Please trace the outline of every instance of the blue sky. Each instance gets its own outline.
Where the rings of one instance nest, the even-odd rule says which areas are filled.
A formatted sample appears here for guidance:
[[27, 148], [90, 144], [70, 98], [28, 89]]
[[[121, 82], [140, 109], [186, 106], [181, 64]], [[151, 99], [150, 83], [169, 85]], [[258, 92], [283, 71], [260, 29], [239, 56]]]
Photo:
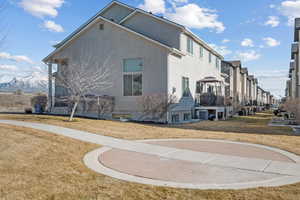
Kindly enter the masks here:
[[[292, 19], [300, 16], [300, 0], [256, 0], [252, 1], [230, 0], [123, 0], [122, 2], [148, 10], [176, 21], [187, 26], [202, 39], [224, 54], [226, 59], [242, 59], [244, 67], [247, 67], [250, 73], [256, 75], [259, 79], [261, 86], [278, 96], [283, 96], [290, 58], [290, 48], [293, 37]], [[78, 0], [8, 0], [2, 17], [7, 37], [5, 44], [0, 50], [0, 82], [6, 81], [15, 76], [24, 76], [33, 72], [39, 72], [42, 78], [46, 78], [45, 73], [46, 68], [40, 61], [53, 50], [52, 45], [62, 40], [69, 34], [104, 7], [111, 0], [90, 0], [86, 1]]]

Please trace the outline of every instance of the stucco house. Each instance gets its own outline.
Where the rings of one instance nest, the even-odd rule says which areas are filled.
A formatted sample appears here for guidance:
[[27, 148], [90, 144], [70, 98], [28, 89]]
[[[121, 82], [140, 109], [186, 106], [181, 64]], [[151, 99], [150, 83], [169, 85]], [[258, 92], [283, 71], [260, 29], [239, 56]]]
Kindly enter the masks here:
[[[114, 109], [109, 117], [113, 118], [123, 116], [135, 120], [141, 120], [141, 106], [139, 102], [139, 98], [146, 95], [159, 94], [171, 94], [177, 97], [177, 101], [161, 121], [171, 123], [189, 121], [203, 117], [205, 118], [213, 111], [217, 117], [225, 118], [226, 106], [222, 103], [207, 102], [203, 97], [211, 94], [224, 98], [226, 84], [225, 80], [226, 76], [221, 71], [222, 56], [187, 28], [167, 19], [117, 1], [113, 1], [61, 42], [55, 46], [55, 50], [42, 60], [48, 65], [49, 73], [49, 110], [54, 113], [65, 113], [67, 108], [63, 105], [59, 105], [56, 101], [58, 97], [65, 95], [63, 88], [55, 80], [55, 74], [70, 66], [79, 59], [83, 51], [90, 55], [96, 56], [100, 64], [106, 60], [111, 69], [111, 78], [113, 82], [113, 86], [101, 92], [95, 91], [93, 95], [114, 97]], [[92, 110], [84, 114], [90, 116], [97, 116], [97, 111]], [[107, 57], [112, 58], [107, 61]]]
[[291, 59], [289, 71], [289, 80], [287, 81], [286, 92], [286, 96], [290, 99], [300, 98], [300, 57], [299, 48], [300, 28], [300, 18], [296, 18], [295, 20], [294, 33], [294, 39], [291, 48]]

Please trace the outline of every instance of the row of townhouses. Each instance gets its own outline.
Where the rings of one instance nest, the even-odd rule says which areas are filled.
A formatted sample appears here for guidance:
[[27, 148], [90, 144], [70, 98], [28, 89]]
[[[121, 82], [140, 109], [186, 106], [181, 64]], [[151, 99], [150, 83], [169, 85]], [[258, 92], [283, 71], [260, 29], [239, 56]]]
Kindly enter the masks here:
[[[172, 123], [188, 122], [213, 117], [217, 120], [227, 118], [237, 113], [249, 114], [270, 104], [274, 101], [273, 95], [259, 87], [257, 79], [248, 73], [247, 68], [243, 68], [241, 61], [225, 61], [222, 55], [216, 51], [186, 27], [171, 21], [167, 19], [117, 1], [113, 1], [64, 40], [55, 46], [55, 50], [43, 60], [48, 65], [49, 73], [49, 98], [49, 110], [53, 113], [62, 114], [68, 111], [66, 105], [58, 101], [69, 93], [54, 79], [58, 73], [71, 66], [76, 70], [75, 63], [82, 62], [81, 58], [87, 55], [97, 57], [98, 63], [105, 62], [111, 69], [111, 79], [114, 85], [102, 91], [94, 91], [94, 96], [103, 97], [111, 97], [114, 106], [113, 110], [104, 116], [111, 118], [127, 118], [144, 121], [151, 120]], [[145, 115], [140, 99], [144, 96], [158, 95], [158, 94], [175, 96], [177, 101], [170, 105], [166, 114], [158, 119]], [[77, 113], [92, 116], [97, 116], [97, 109], [90, 109], [84, 113], [79, 107]]]
[[290, 99], [300, 98], [300, 65], [299, 58], [300, 60], [299, 48], [300, 28], [300, 18], [296, 18], [295, 20], [294, 35], [294, 43], [292, 43], [291, 55], [291, 59], [289, 73], [289, 79], [286, 84], [286, 96]]

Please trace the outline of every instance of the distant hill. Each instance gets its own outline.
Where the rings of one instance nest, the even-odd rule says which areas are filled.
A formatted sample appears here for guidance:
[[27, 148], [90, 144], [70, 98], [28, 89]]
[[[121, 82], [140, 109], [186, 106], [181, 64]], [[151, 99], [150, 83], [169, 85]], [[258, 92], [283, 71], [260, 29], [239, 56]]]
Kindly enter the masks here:
[[48, 82], [47, 77], [46, 77], [38, 72], [35, 72], [30, 75], [23, 77], [16, 77], [12, 79], [12, 80], [8, 82], [0, 83], [0, 92], [13, 92], [20, 89], [21, 90], [24, 92], [29, 93], [43, 92], [47, 92], [48, 88]]

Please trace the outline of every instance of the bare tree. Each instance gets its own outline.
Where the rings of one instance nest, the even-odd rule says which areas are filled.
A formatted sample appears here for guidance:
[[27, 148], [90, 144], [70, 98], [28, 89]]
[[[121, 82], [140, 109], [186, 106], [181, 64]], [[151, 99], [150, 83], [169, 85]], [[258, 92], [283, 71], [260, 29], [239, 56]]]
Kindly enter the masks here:
[[58, 85], [65, 88], [68, 101], [72, 103], [72, 109], [69, 121], [73, 121], [73, 117], [78, 105], [81, 101], [85, 101], [87, 96], [93, 94], [101, 92], [111, 87], [112, 85], [111, 76], [111, 68], [108, 64], [109, 58], [106, 59], [103, 63], [99, 63], [99, 60], [95, 57], [87, 55], [83, 53], [77, 57], [69, 63], [66, 62], [62, 64], [55, 77]]
[[177, 102], [177, 99], [175, 95], [159, 94], [154, 94], [150, 95], [140, 96], [139, 101], [140, 105], [142, 105], [142, 110], [143, 114], [142, 118], [148, 118], [148, 120], [154, 121], [158, 121], [162, 119], [166, 116], [166, 114], [169, 110], [171, 106]]

